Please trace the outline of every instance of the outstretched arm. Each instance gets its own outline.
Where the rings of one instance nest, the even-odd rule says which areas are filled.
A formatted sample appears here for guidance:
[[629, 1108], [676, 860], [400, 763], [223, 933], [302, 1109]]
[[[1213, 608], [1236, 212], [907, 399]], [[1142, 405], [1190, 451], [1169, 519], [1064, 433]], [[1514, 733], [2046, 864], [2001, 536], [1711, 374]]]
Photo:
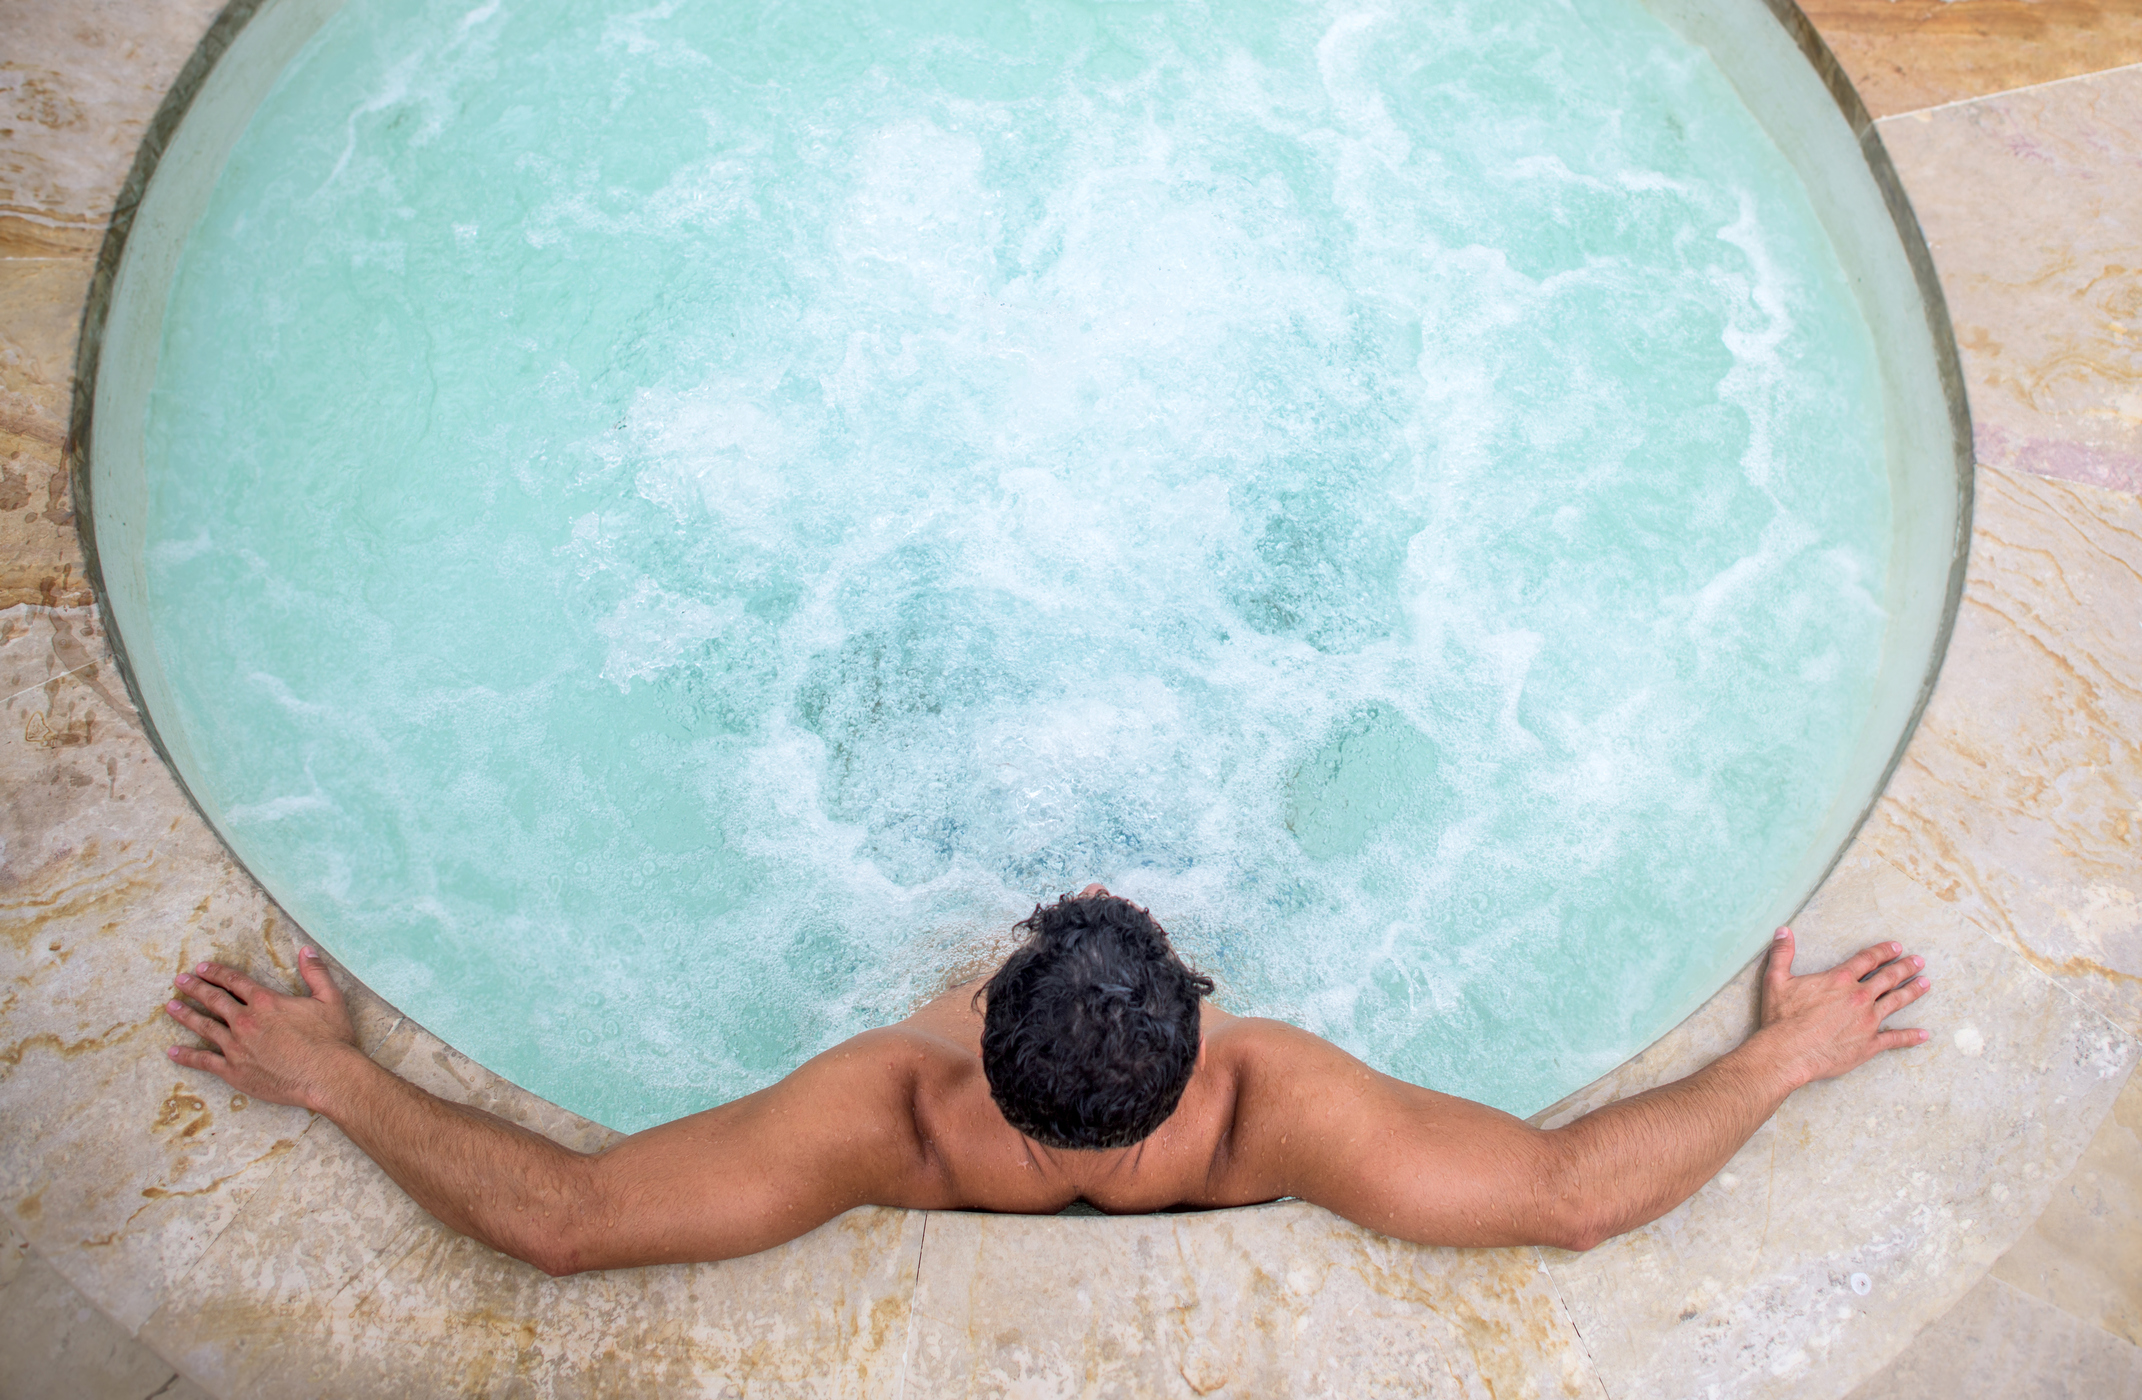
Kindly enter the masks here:
[[[1421, 1243], [1484, 1246], [1536, 1243], [1583, 1249], [1660, 1217], [1709, 1181], [1797, 1087], [1843, 1074], [1883, 1051], [1921, 1044], [1928, 1033], [1915, 1029], [1883, 1030], [1882, 1021], [1929, 991], [1920, 958], [1904, 956], [1898, 944], [1880, 944], [1825, 972], [1794, 977], [1791, 930], [1780, 929], [1764, 972], [1760, 1026], [1741, 1046], [1686, 1079], [1605, 1106], [1557, 1130], [1539, 1130], [1496, 1110], [1390, 1079], [1304, 1034], [1295, 1061], [1299, 1071], [1274, 1080], [1274, 1109], [1256, 1129], [1282, 1174], [1273, 1189], [1318, 1202], [1357, 1222]], [[1289, 1120], [1296, 1126], [1276, 1145], [1271, 1140]]]
[[438, 1098], [379, 1067], [360, 1050], [341, 994], [313, 950], [304, 949], [299, 968], [310, 994], [285, 995], [222, 965], [204, 963], [176, 983], [199, 1007], [173, 999], [167, 1011], [214, 1048], [169, 1050], [178, 1064], [214, 1073], [253, 1098], [308, 1108], [329, 1118], [423, 1207], [449, 1227], [552, 1273], [733, 1257], [770, 1248], [866, 1201], [933, 1204], [929, 1171], [914, 1130], [910, 1094], [920, 1050], [912, 1035], [870, 1032], [821, 1055], [775, 1086], [721, 1107], [635, 1135], [604, 1153], [583, 1155], [487, 1113]]
[[1760, 1027], [1743, 1045], [1686, 1079], [1610, 1104], [1557, 1130], [1563, 1211], [1579, 1221], [1579, 1248], [1630, 1230], [1666, 1214], [1712, 1178], [1794, 1090], [1814, 1081], [1841, 1076], [1881, 1052], [1921, 1045], [1929, 1033], [1915, 1028], [1884, 1030], [1881, 1022], [1930, 991], [1930, 980], [1918, 975], [1925, 962], [1893, 943], [1877, 945], [1822, 973], [1793, 977], [1794, 939], [1789, 929], [1779, 929], [1762, 980]]

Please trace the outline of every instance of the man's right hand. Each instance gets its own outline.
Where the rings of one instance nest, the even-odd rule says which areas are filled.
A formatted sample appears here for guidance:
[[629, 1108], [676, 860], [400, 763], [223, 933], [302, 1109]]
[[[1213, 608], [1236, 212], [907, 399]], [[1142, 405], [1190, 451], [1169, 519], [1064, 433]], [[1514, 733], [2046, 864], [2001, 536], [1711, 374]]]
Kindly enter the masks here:
[[353, 1053], [363, 1058], [344, 1000], [317, 954], [307, 947], [299, 954], [299, 970], [310, 994], [290, 995], [265, 987], [235, 969], [208, 962], [174, 978], [176, 989], [200, 1004], [198, 1008], [179, 998], [167, 1002], [167, 1013], [215, 1048], [211, 1050], [173, 1046], [166, 1052], [175, 1063], [212, 1073], [253, 1099], [323, 1111], [335, 1072]]
[[1834, 968], [1801, 976], [1791, 974], [1796, 942], [1789, 927], [1776, 932], [1762, 982], [1760, 1028], [1751, 1040], [1785, 1068], [1796, 1086], [1845, 1074], [1883, 1051], [1924, 1044], [1930, 1033], [1916, 1028], [1884, 1030], [1881, 1023], [1931, 990], [1931, 982], [1919, 974], [1924, 958], [1904, 955], [1900, 943], [1884, 943], [1868, 947]]

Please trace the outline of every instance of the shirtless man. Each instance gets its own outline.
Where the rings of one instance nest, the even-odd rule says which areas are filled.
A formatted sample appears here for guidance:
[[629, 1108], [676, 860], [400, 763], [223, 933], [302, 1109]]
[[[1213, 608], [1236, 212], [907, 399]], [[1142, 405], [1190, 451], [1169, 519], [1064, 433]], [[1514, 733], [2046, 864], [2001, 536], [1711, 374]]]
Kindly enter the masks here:
[[1213, 985], [1183, 965], [1146, 911], [1095, 884], [1026, 920], [1027, 941], [991, 978], [947, 991], [898, 1024], [852, 1037], [765, 1090], [583, 1155], [480, 1111], [442, 1100], [378, 1067], [359, 1048], [341, 995], [310, 948], [299, 963], [309, 994], [283, 995], [217, 963], [178, 977], [168, 1012], [214, 1048], [171, 1048], [174, 1062], [218, 1075], [242, 1094], [323, 1113], [442, 1223], [552, 1274], [735, 1257], [771, 1248], [859, 1205], [1051, 1214], [1078, 1200], [1112, 1213], [1242, 1205], [1293, 1195], [1399, 1239], [1454, 1246], [1552, 1245], [1580, 1251], [1665, 1214], [1710, 1178], [1798, 1086], [1845, 1073], [1881, 1051], [1923, 1044], [1928, 1032], [1881, 1025], [1928, 990], [1921, 959], [1882, 943], [1825, 972], [1794, 977], [1792, 933], [1779, 929], [1762, 983], [1760, 1026], [1742, 1045], [1693, 1075], [1544, 1131], [1500, 1111], [1384, 1076], [1325, 1041], [1280, 1022], [1232, 1016], [1203, 999]]

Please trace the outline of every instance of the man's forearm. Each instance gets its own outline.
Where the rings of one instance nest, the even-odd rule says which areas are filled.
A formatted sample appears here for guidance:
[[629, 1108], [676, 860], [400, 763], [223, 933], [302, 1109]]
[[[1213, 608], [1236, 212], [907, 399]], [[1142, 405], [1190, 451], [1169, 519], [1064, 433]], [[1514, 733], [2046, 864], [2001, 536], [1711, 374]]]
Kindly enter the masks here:
[[1581, 1248], [1652, 1221], [1684, 1201], [1716, 1174], [1801, 1082], [1760, 1031], [1750, 1041], [1691, 1076], [1601, 1108], [1551, 1133], [1561, 1168], [1555, 1175], [1557, 1215], [1571, 1222], [1572, 1240]]
[[402, 1079], [352, 1049], [320, 1087], [312, 1106], [332, 1121], [422, 1207], [452, 1229], [555, 1274], [578, 1268], [573, 1242], [587, 1221], [594, 1193], [591, 1159], [490, 1114], [443, 1100]]

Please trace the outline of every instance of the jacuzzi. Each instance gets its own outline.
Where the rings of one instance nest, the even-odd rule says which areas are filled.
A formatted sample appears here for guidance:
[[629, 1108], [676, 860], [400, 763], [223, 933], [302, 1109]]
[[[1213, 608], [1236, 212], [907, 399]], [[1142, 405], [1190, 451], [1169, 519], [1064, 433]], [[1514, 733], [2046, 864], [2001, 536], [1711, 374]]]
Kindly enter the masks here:
[[82, 352], [92, 411], [75, 440], [96, 584], [138, 708], [204, 817], [293, 918], [404, 1011], [520, 1085], [623, 1130], [733, 1097], [986, 961], [1025, 906], [1096, 878], [1151, 905], [1234, 1009], [1296, 1019], [1402, 1076], [1530, 1114], [1640, 1050], [1712, 994], [1816, 888], [1885, 783], [1931, 686], [1961, 588], [1971, 461], [1951, 336], [1916, 228], [1867, 121], [1796, 15], [1752, 4], [1630, 6], [1551, 44], [1545, 9], [1494, 25], [1492, 8], [1260, 7], [1269, 25], [1143, 6], [1036, 9], [1018, 34], [913, 35], [901, 71], [857, 59], [862, 40], [556, 12], [544, 41], [515, 50], [499, 36], [529, 10], [270, 2], [222, 21], [227, 47], [167, 136]]

